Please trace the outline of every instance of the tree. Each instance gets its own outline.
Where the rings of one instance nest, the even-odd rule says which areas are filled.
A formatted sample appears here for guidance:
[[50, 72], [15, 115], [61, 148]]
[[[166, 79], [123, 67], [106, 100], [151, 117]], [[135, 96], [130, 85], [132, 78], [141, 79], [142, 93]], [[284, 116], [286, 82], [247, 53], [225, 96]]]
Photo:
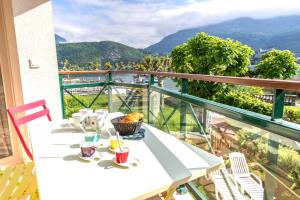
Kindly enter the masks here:
[[[134, 67], [134, 69], [141, 71], [157, 71], [164, 72], [169, 71], [171, 62], [171, 58], [167, 56], [153, 56], [149, 55], [144, 57], [144, 62], [140, 64], [136, 64], [132, 67]], [[159, 101], [161, 106], [164, 104], [163, 94], [158, 94]], [[163, 87], [163, 77], [157, 77], [158, 81], [158, 85], [161, 87]], [[140, 79], [140, 75], [138, 73], [138, 80]]]
[[156, 71], [165, 72], [170, 70], [170, 66], [172, 62], [171, 63], [171, 58], [167, 56], [145, 56], [144, 58], [144, 62], [141, 64], [144, 66], [143, 69], [149, 71]]
[[70, 69], [71, 65], [68, 59], [65, 59], [61, 62], [63, 70], [67, 70]]
[[86, 69], [91, 70], [98, 70], [100, 66], [99, 59], [98, 61], [97, 59], [93, 61], [88, 63], [88, 68]]
[[109, 70], [112, 66], [110, 62], [106, 62], [104, 65], [104, 69], [107, 70]]
[[141, 71], [146, 71], [146, 69], [145, 65], [141, 64], [136, 64], [134, 67], [134, 69]]
[[[171, 58], [167, 56], [145, 56], [144, 59], [144, 63], [143, 61], [142, 65], [137, 65], [136, 69], [138, 70], [147, 71], [153, 71], [166, 72], [170, 70], [170, 66], [172, 62], [171, 63]], [[162, 87], [163, 85], [163, 77], [158, 77], [158, 85]]]
[[115, 66], [116, 70], [125, 70], [126, 68], [126, 66], [122, 61], [118, 63], [115, 63]]
[[291, 51], [287, 50], [278, 50], [274, 49], [270, 51], [269, 51], [261, 56], [261, 59], [258, 65], [256, 66], [254, 74], [259, 77], [267, 78], [272, 79], [276, 78], [279, 79], [288, 79], [293, 76], [297, 74], [297, 71], [299, 67], [296, 62], [297, 60], [295, 56]]
[[[251, 48], [246, 45], [241, 44], [240, 42], [229, 39], [224, 39], [214, 36], [210, 36], [205, 33], [199, 33], [185, 43], [174, 48], [171, 54], [172, 62], [171, 69], [176, 72], [184, 73], [213, 75], [232, 76], [243, 76], [247, 74], [250, 63], [250, 59], [254, 52]], [[221, 95], [228, 91], [228, 87], [219, 83], [209, 83], [201, 81], [190, 81], [190, 85], [189, 90], [190, 94], [214, 100], [215, 96]]]

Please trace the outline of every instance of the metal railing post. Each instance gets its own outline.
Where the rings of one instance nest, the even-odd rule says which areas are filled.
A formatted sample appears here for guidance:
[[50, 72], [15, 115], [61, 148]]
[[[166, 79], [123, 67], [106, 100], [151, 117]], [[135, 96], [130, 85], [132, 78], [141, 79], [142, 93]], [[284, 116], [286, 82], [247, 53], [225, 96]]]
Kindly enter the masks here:
[[149, 78], [148, 93], [148, 107], [147, 111], [148, 119], [148, 124], [152, 125], [153, 123], [153, 116], [151, 110], [152, 112], [151, 97], [151, 92], [150, 90], [152, 85], [154, 85], [154, 75], [151, 74]]
[[207, 117], [208, 113], [207, 109], [203, 108], [202, 119], [203, 127], [205, 132], [207, 133], [208, 131]]
[[276, 89], [275, 92], [273, 105], [272, 114], [272, 120], [279, 120], [283, 118], [284, 110], [284, 103], [285, 95], [285, 91], [280, 89]]
[[108, 74], [108, 80], [107, 80], [109, 85], [108, 88], [108, 109], [111, 114], [112, 111], [112, 89], [110, 84], [112, 81], [112, 74], [110, 71]]
[[59, 74], [59, 79], [60, 95], [61, 106], [62, 112], [62, 116], [64, 120], [66, 118], [65, 113], [64, 97], [64, 92], [63, 79], [63, 75], [61, 74]]
[[[284, 113], [284, 107], [285, 91], [281, 89], [276, 89], [275, 92], [273, 106], [271, 119], [274, 121], [278, 120], [282, 120]], [[268, 144], [268, 160], [270, 164], [277, 164], [278, 158], [278, 154], [279, 142], [275, 141], [270, 138], [269, 137]]]
[[[187, 106], [185, 102], [183, 101], [181, 101], [180, 108], [180, 131], [181, 133], [185, 133], [186, 131], [186, 116]], [[183, 78], [182, 80], [181, 78], [182, 83], [181, 84], [181, 94], [187, 94], [188, 92], [188, 80]]]

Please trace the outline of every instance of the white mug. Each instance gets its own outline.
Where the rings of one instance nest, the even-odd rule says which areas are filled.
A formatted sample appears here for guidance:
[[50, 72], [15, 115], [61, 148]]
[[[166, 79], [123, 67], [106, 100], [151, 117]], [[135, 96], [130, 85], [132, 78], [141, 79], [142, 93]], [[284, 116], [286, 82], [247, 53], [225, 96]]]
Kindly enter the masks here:
[[87, 116], [93, 113], [93, 110], [89, 108], [83, 108], [85, 109], [80, 109], [80, 111], [78, 112], [80, 112], [82, 116]]
[[99, 109], [94, 112], [98, 114], [98, 116], [104, 116], [108, 114], [108, 110], [104, 109]]
[[73, 125], [74, 127], [79, 129], [82, 121], [82, 117], [81, 113], [73, 113], [72, 116]]
[[108, 110], [97, 110], [98, 117], [97, 121], [98, 119], [98, 126], [101, 127], [104, 125], [104, 122], [105, 124], [109, 113]]

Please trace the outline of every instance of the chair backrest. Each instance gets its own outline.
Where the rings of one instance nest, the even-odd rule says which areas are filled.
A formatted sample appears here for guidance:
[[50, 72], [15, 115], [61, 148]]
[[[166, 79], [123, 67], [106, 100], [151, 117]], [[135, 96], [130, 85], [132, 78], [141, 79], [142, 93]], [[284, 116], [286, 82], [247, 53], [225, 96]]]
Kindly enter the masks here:
[[250, 176], [248, 165], [246, 161], [246, 159], [243, 153], [238, 152], [234, 152], [229, 154], [229, 157], [231, 165], [231, 169], [233, 174], [241, 177], [244, 176]]
[[[48, 120], [51, 121], [50, 112], [48, 108], [47, 109], [45, 100], [42, 100], [12, 108], [7, 109], [8, 113], [9, 116], [16, 131], [22, 145], [26, 153], [32, 161], [33, 157], [23, 137], [19, 128], [19, 126], [20, 126], [38, 118], [45, 116], [47, 116]], [[42, 107], [42, 110], [40, 111], [35, 112], [26, 116], [20, 117], [22, 118], [16, 118], [16, 114], [19, 113], [25, 112], [39, 107]]]
[[28, 163], [24, 164], [19, 164], [15, 166], [10, 166], [5, 169], [0, 177], [0, 195], [1, 199], [27, 199], [27, 197], [30, 197], [30, 199], [34, 199], [33, 197], [37, 196], [36, 192], [37, 188], [37, 183], [35, 175], [35, 168], [33, 162]]
[[220, 157], [222, 161], [222, 163], [220, 168], [213, 171], [208, 174], [214, 179], [216, 178], [220, 178], [224, 179], [227, 175], [228, 177], [228, 175], [225, 165], [224, 161], [222, 157]]

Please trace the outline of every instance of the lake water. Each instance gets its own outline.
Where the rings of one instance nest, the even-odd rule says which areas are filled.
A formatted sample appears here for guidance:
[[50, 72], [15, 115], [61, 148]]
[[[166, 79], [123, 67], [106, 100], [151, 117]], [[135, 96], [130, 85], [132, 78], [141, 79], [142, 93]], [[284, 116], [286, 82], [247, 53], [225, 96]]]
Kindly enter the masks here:
[[[81, 81], [88, 82], [102, 81], [107, 80], [107, 76], [105, 75], [73, 75], [69, 77], [72, 78], [77, 78], [81, 80]], [[117, 74], [112, 76], [114, 81], [119, 81], [127, 83], [133, 83], [134, 81], [134, 77], [132, 77], [136, 74]], [[167, 89], [174, 90], [178, 91], [179, 89], [180, 88], [176, 87], [176, 83], [171, 79], [169, 78], [165, 78], [163, 87]]]

